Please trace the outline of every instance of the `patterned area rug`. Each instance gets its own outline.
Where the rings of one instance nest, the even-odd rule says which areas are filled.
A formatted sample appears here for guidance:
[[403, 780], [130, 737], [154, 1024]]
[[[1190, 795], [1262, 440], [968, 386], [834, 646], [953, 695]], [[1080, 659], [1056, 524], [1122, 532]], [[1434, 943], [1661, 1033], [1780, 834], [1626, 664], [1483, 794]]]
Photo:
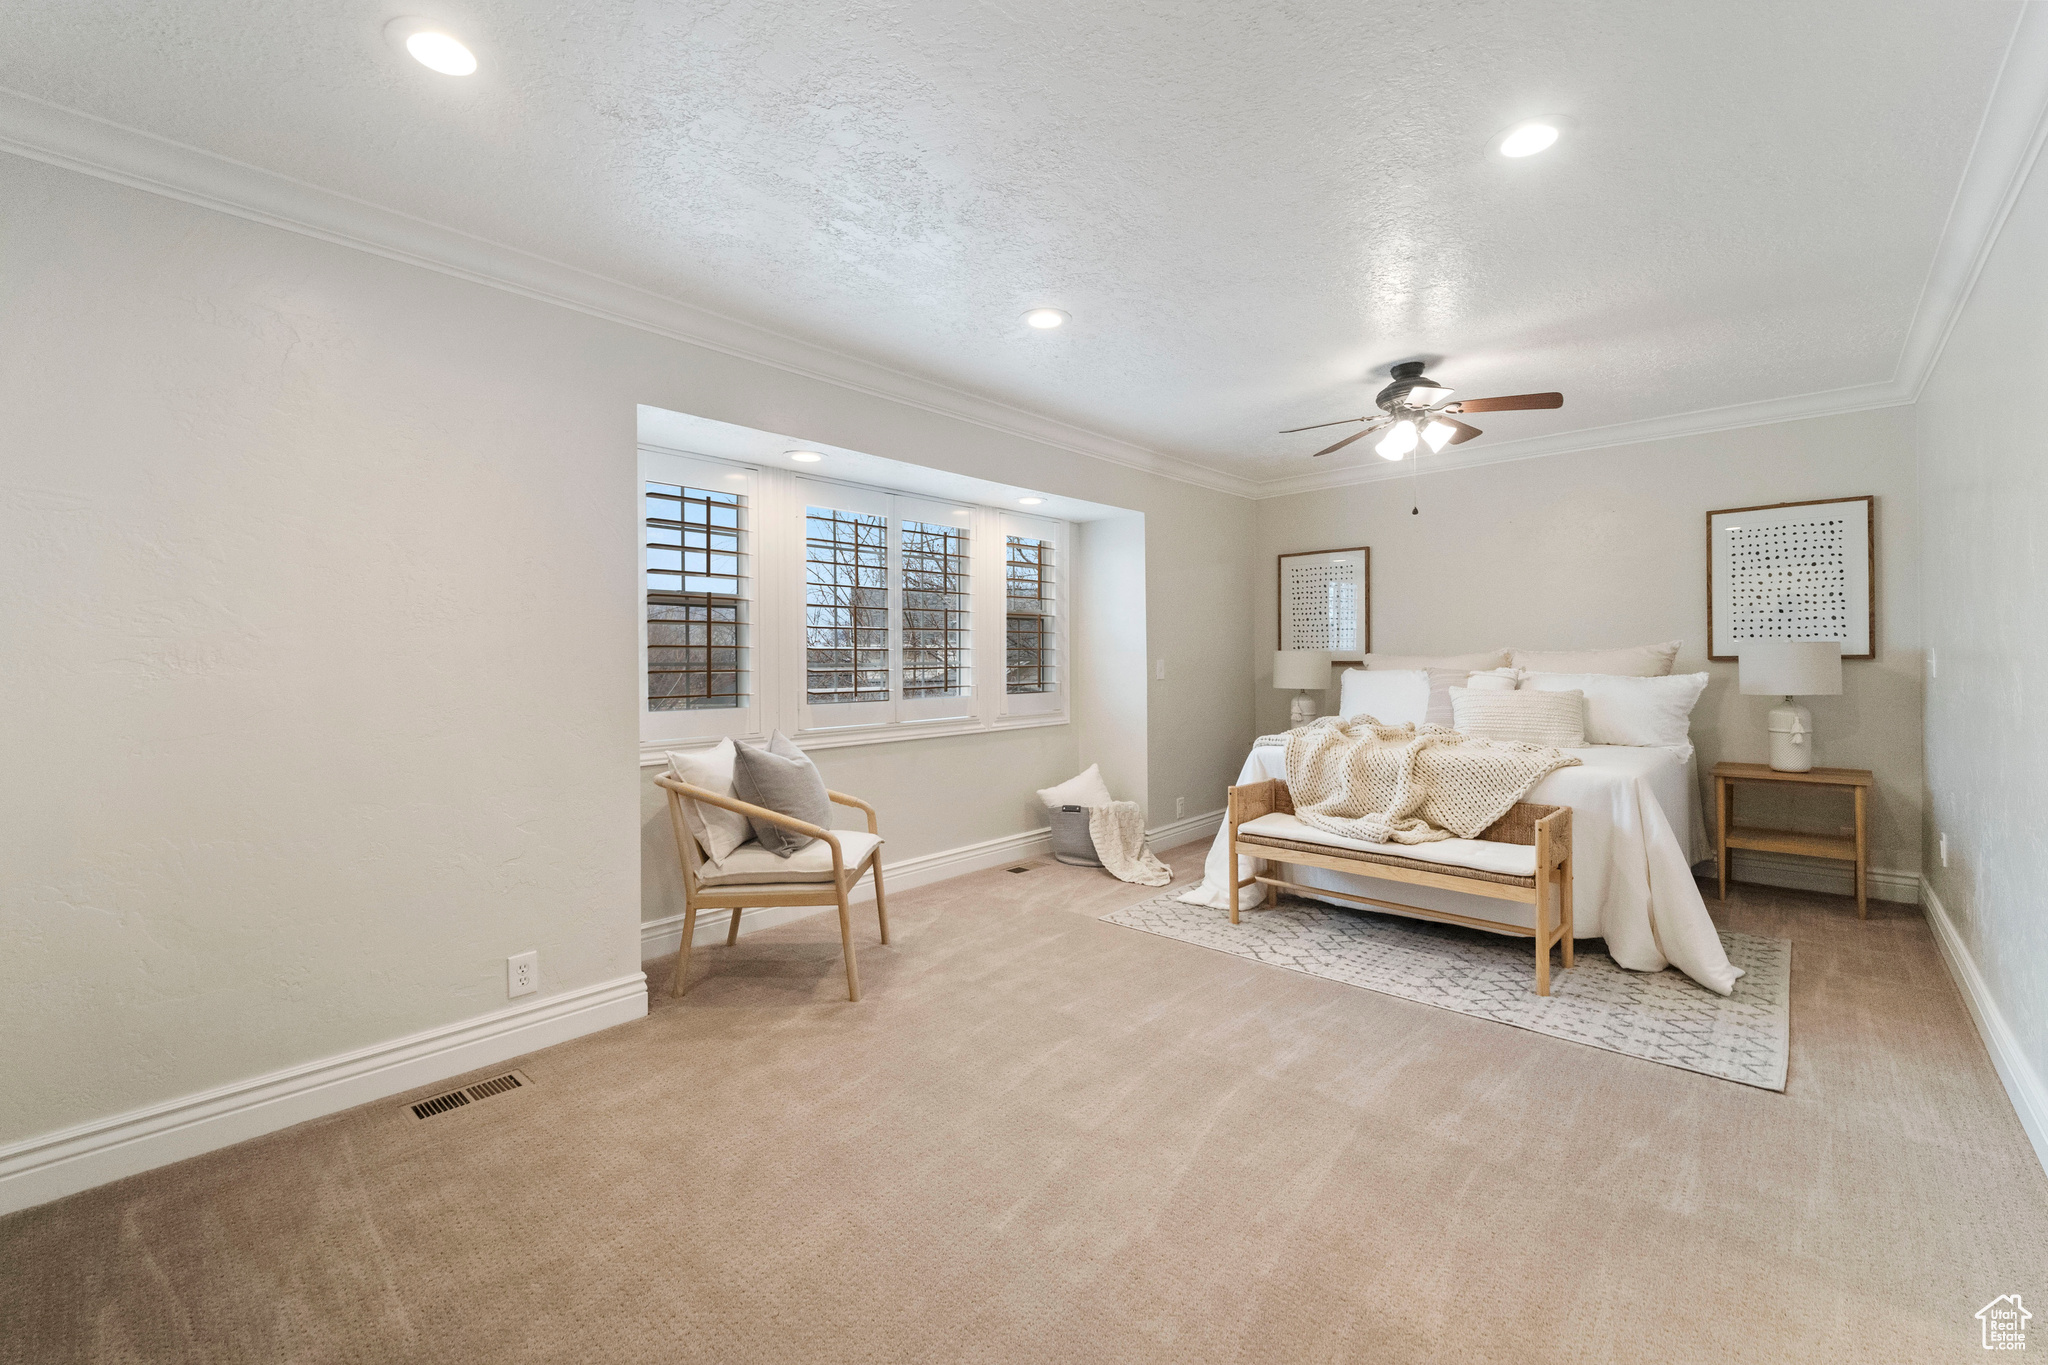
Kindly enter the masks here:
[[1378, 992], [1699, 1073], [1780, 1092], [1785, 1086], [1788, 1058], [1790, 941], [1735, 933], [1720, 934], [1731, 962], [1745, 972], [1731, 997], [1720, 997], [1673, 969], [1645, 974], [1620, 968], [1592, 939], [1579, 941], [1573, 969], [1561, 970], [1553, 958], [1552, 997], [1537, 996], [1533, 989], [1533, 946], [1526, 940], [1284, 896], [1278, 908], [1246, 912], [1235, 927], [1221, 910], [1181, 904], [1178, 890], [1102, 917], [1106, 921]]

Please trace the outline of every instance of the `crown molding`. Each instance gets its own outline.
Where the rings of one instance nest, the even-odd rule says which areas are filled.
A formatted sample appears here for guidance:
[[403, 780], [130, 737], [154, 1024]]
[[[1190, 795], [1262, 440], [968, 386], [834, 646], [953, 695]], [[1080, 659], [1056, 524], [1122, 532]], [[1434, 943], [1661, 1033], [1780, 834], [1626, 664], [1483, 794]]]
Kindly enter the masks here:
[[[449, 275], [1105, 462], [1246, 498], [1265, 499], [1396, 479], [1411, 473], [1406, 464], [1378, 462], [1264, 480], [1251, 479], [1099, 433], [983, 395], [766, 328], [13, 91], [0, 89], [0, 150]], [[1430, 460], [1431, 470], [1444, 471], [1913, 403], [1917, 400], [2048, 138], [2048, 5], [2023, 5], [1890, 380], [1498, 443]]]
[[492, 287], [676, 340], [1109, 463], [1243, 497], [1253, 496], [1255, 482], [929, 378], [773, 330], [107, 120], [0, 87], [0, 151]]
[[2048, 139], [2048, 5], [2023, 4], [1933, 261], [1896, 372], [1911, 401], [1916, 401], [1933, 371], [1957, 321]]

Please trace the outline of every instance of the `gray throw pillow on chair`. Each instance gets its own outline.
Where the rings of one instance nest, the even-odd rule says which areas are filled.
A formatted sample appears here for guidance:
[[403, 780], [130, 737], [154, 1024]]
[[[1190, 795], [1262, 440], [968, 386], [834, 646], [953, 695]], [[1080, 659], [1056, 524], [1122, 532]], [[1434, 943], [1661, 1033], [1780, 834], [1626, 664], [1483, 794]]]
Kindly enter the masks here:
[[[779, 731], [773, 732], [766, 747], [737, 743], [733, 779], [734, 791], [740, 800], [822, 827], [831, 827], [831, 807], [825, 784], [812, 761]], [[748, 818], [753, 834], [763, 848], [784, 859], [816, 840], [812, 837], [759, 818]]]

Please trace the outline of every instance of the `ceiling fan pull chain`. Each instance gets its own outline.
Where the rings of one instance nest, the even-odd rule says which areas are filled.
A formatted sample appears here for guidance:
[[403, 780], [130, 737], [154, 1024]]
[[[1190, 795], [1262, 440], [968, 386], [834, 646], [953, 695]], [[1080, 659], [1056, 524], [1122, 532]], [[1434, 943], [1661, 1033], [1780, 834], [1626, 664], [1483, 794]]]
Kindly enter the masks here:
[[1414, 462], [1411, 477], [1411, 516], [1419, 515], [1419, 483], [1421, 456], [1421, 452], [1419, 448], [1414, 454], [1413, 458]]

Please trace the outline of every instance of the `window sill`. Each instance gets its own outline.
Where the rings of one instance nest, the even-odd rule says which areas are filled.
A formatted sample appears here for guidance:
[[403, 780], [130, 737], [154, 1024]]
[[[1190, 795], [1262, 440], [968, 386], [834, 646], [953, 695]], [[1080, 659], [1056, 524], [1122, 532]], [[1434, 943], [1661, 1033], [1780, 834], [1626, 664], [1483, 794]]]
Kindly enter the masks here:
[[[1064, 725], [1070, 723], [1070, 716], [1065, 711], [1039, 716], [1004, 717], [992, 721], [926, 722], [899, 722], [875, 726], [816, 731], [789, 736], [800, 749], [807, 751], [903, 742]], [[643, 768], [664, 766], [667, 752], [712, 747], [721, 737], [691, 737], [686, 739], [641, 741], [639, 765]], [[757, 740], [766, 738], [763, 734], [746, 737]]]

